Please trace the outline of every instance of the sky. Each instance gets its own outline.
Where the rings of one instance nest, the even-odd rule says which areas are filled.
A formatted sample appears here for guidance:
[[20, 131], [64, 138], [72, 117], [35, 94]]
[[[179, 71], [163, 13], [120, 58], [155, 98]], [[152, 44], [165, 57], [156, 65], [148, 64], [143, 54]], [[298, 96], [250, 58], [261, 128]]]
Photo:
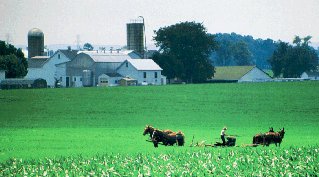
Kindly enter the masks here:
[[303, 37], [311, 35], [313, 43], [319, 43], [319, 0], [202, 0], [198, 1], [192, 0], [0, 0], [0, 40], [4, 40], [16, 45], [27, 45], [27, 34], [30, 29], [36, 27], [42, 30], [45, 36], [45, 45], [56, 44], [70, 44], [75, 45], [77, 40], [78, 35], [82, 45], [87, 42], [96, 45], [126, 45], [126, 24], [140, 16], [144, 17], [147, 45], [154, 45], [153, 37], [155, 30], [178, 23], [188, 21], [193, 21], [201, 23], [206, 27], [208, 33], [229, 33], [233, 32], [243, 35], [250, 35], [255, 38], [279, 40], [291, 42], [296, 35]]

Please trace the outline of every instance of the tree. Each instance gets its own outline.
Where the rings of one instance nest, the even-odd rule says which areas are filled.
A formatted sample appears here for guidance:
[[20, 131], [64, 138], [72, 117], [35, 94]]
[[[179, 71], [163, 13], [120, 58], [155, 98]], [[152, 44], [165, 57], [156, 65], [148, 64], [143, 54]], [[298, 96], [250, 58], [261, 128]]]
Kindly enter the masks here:
[[86, 43], [83, 45], [83, 49], [88, 51], [92, 51], [94, 48], [90, 43]]
[[212, 77], [214, 73], [214, 68], [211, 61], [209, 59], [210, 54], [216, 47], [216, 43], [213, 36], [208, 34], [205, 28], [201, 23], [189, 22], [182, 22], [177, 24], [166, 27], [161, 28], [155, 32], [154, 40], [156, 41], [155, 45], [159, 48], [159, 52], [155, 54], [153, 58], [163, 69], [163, 73], [166, 74], [168, 79], [177, 77], [189, 83], [196, 83], [203, 82]]
[[250, 65], [252, 64], [251, 59], [252, 54], [250, 52], [248, 48], [248, 45], [243, 41], [242, 41], [235, 43], [232, 47], [232, 48], [234, 60], [235, 61], [237, 65], [241, 66]]
[[13, 78], [22, 77], [26, 75], [27, 73], [28, 64], [26, 59], [21, 49], [16, 49], [13, 45], [9, 44], [7, 44], [3, 41], [0, 41], [0, 70], [5, 70], [6, 72], [6, 77], [9, 78]]
[[287, 43], [280, 41], [279, 42], [278, 47], [274, 52], [269, 61], [271, 65], [274, 76], [275, 77], [277, 77], [281, 75], [283, 70], [284, 62], [286, 59], [288, 52], [288, 51], [291, 46]]
[[292, 46], [286, 43], [279, 41], [279, 46], [274, 52], [272, 56], [269, 61], [270, 61], [274, 75], [277, 77], [282, 74], [284, 78], [291, 77], [295, 78], [300, 76], [304, 71], [309, 71], [316, 70], [318, 63], [318, 56], [314, 48], [309, 46], [311, 36], [307, 36], [306, 38], [302, 39], [297, 35], [293, 41], [296, 46]]

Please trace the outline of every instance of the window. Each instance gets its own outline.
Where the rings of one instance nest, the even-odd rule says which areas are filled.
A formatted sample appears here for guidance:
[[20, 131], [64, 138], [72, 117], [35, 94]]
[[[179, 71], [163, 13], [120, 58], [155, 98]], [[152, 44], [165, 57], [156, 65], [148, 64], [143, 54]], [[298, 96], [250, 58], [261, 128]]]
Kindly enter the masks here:
[[128, 62], [126, 62], [126, 67], [128, 67]]
[[80, 81], [82, 81], [82, 77], [80, 77]]
[[74, 81], [76, 81], [76, 77], [74, 77]]
[[143, 77], [146, 78], [146, 72], [143, 72]]
[[105, 78], [101, 78], [100, 81], [100, 83], [104, 83], [107, 84], [108, 82], [109, 81]]
[[155, 72], [155, 76], [153, 77], [157, 78], [158, 77], [157, 72]]
[[58, 54], [58, 59], [60, 59], [60, 54]]
[[60, 77], [60, 81], [62, 82], [62, 77]]

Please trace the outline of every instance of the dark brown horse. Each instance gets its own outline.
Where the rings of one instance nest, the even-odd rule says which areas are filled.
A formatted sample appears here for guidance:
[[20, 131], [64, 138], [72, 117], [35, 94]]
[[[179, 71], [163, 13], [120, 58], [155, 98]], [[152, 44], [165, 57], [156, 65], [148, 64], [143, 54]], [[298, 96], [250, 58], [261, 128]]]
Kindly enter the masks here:
[[273, 127], [270, 127], [269, 130], [269, 132], [256, 134], [253, 138], [253, 144], [263, 144], [264, 142], [264, 138], [266, 133], [273, 132], [274, 132]]
[[176, 142], [178, 146], [183, 146], [185, 142], [184, 139], [184, 135], [180, 130], [178, 133], [172, 132], [170, 133], [163, 131], [155, 129], [153, 133], [153, 134], [152, 138], [153, 142], [157, 142], [161, 141], [166, 146], [173, 146]]
[[266, 133], [264, 137], [264, 141], [263, 144], [267, 146], [268, 146], [272, 143], [274, 143], [277, 147], [277, 142], [280, 148], [280, 145], [285, 134], [284, 128], [282, 129], [280, 131], [276, 132], [270, 132]]
[[[152, 139], [153, 131], [154, 133], [155, 128], [150, 125], [146, 125], [146, 127], [144, 129], [143, 135], [146, 136], [144, 135], [149, 134], [151, 139]], [[172, 133], [173, 131], [166, 129], [168, 130], [164, 130], [164, 132], [168, 133]]]

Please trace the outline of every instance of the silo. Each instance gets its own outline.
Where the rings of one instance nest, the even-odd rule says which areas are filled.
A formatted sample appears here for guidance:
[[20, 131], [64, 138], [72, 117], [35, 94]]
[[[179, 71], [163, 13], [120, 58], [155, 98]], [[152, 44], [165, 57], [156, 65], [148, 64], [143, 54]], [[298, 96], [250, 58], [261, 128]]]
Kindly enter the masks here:
[[142, 58], [144, 55], [144, 23], [137, 20], [127, 24], [127, 46], [128, 50], [133, 50], [139, 54], [140, 54]]
[[89, 87], [93, 86], [93, 75], [91, 70], [83, 70], [83, 76], [82, 83], [84, 87]]
[[28, 33], [28, 58], [30, 58], [36, 56], [43, 56], [44, 52], [44, 34], [41, 30], [37, 28], [32, 28]]

